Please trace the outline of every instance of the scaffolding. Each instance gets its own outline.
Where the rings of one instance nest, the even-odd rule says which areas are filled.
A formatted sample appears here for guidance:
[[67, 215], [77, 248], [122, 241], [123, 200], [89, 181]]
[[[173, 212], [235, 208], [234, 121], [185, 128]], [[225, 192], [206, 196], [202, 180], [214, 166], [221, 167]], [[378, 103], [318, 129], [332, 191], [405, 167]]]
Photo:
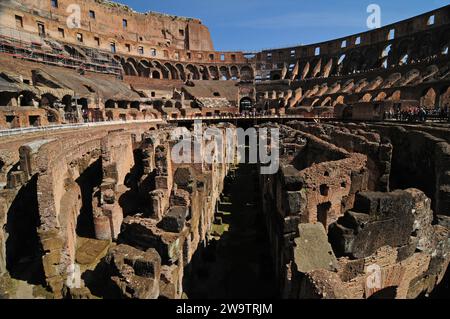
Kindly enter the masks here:
[[97, 50], [89, 48], [81, 48], [87, 53], [83, 56], [78, 50], [80, 49], [70, 46], [74, 50], [70, 53], [65, 46], [54, 40], [46, 39], [43, 37], [22, 31], [6, 27], [0, 25], [0, 53], [5, 54], [20, 59], [56, 66], [60, 66], [76, 70], [113, 75], [119, 78], [123, 77], [121, 66], [108, 55]]

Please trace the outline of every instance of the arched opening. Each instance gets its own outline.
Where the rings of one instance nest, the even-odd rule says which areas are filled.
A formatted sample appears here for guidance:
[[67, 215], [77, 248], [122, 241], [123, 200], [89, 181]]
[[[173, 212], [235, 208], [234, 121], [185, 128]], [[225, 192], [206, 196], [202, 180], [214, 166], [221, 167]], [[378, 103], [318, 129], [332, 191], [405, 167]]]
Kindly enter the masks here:
[[139, 110], [140, 108], [140, 102], [138, 101], [135, 101], [131, 102], [130, 106], [131, 108]]
[[0, 106], [17, 106], [17, 94], [12, 92], [0, 92]]
[[111, 100], [107, 100], [105, 103], [105, 108], [111, 108], [109, 109], [115, 108], [116, 103], [114, 102], [116, 101]]
[[176, 68], [171, 64], [169, 63], [165, 63], [164, 65], [168, 70], [170, 74], [170, 78], [174, 80], [178, 80], [179, 78], [178, 72]]
[[254, 76], [252, 68], [248, 66], [245, 66], [241, 68], [241, 79], [245, 81], [249, 81], [253, 80]]
[[441, 91], [439, 102], [440, 102], [439, 106], [443, 109], [447, 110], [450, 106], [450, 86], [446, 88], [444, 87]]
[[186, 74], [184, 68], [185, 67], [181, 64], [176, 64], [176, 68], [178, 71], [179, 76], [181, 80], [185, 81], [186, 79]]
[[77, 219], [76, 229], [76, 233], [79, 237], [90, 238], [95, 238], [95, 231], [93, 215], [93, 204], [94, 189], [102, 183], [102, 170], [101, 159], [98, 159], [85, 170], [80, 175], [75, 181], [80, 188], [81, 194], [81, 206], [80, 213]]
[[151, 75], [152, 73], [152, 78], [155, 79], [161, 79], [161, 75], [160, 72], [159, 72], [155, 70], [155, 71], [152, 72]]
[[245, 97], [240, 100], [240, 112], [242, 112], [251, 111], [253, 106], [253, 102], [251, 98], [247, 97]]
[[387, 95], [385, 92], [381, 92], [375, 97], [374, 101], [381, 101], [385, 100], [385, 99]]
[[64, 110], [69, 112], [72, 111], [72, 96], [68, 95], [65, 95], [62, 100], [62, 104], [64, 105]]
[[372, 99], [372, 95], [370, 93], [366, 93], [362, 98], [360, 101], [363, 102], [370, 102]]
[[128, 101], [124, 101], [122, 100], [118, 102], [118, 107], [122, 109], [127, 109], [128, 107]]
[[77, 100], [77, 104], [81, 106], [81, 108], [83, 111], [87, 111], [88, 109], [88, 100], [85, 98], [81, 98]]
[[125, 75], [130, 76], [138, 76], [138, 73], [133, 64], [129, 62], [125, 62], [125, 64], [123, 64], [123, 68], [125, 73]]
[[201, 79], [204, 80], [209, 80], [209, 75], [208, 68], [205, 66], [200, 66]]
[[200, 74], [198, 70], [195, 66], [191, 65], [187, 65], [186, 69], [188, 74], [188, 78], [192, 80], [200, 80]]
[[164, 104], [166, 105], [163, 105], [167, 108], [172, 108], [173, 106], [173, 102], [169, 100]]
[[401, 90], [396, 90], [391, 96], [389, 99], [389, 100], [396, 101], [401, 100]]
[[311, 103], [311, 107], [314, 107], [319, 104], [320, 100], [321, 99], [317, 98]]
[[29, 91], [24, 91], [20, 93], [20, 106], [34, 106], [35, 96], [35, 94]]
[[224, 66], [223, 66], [218, 70], [220, 70], [221, 80], [228, 80], [230, 78], [230, 74], [228, 68]]
[[209, 67], [209, 72], [212, 80], [219, 80], [219, 72], [217, 68], [218, 67], [212, 66]]
[[138, 71], [139, 76], [144, 77], [149, 77], [150, 71], [150, 64], [148, 61], [144, 60], [143, 60], [139, 62], [137, 71]]
[[231, 66], [230, 70], [231, 78], [232, 80], [236, 80], [239, 79], [239, 69], [235, 66]]
[[328, 98], [325, 98], [323, 102], [322, 101], [321, 106], [331, 106], [331, 104], [332, 98], [330, 97], [326, 97]]
[[436, 105], [436, 93], [434, 89], [433, 88], [429, 88], [429, 89], [424, 90], [421, 96], [420, 102], [421, 103], [419, 104], [427, 109], [435, 109]]
[[58, 98], [51, 94], [47, 93], [41, 96], [41, 101], [40, 105], [43, 107], [54, 107], [55, 102], [57, 102]]
[[35, 285], [40, 285], [45, 283], [45, 279], [42, 262], [43, 251], [37, 231], [40, 224], [40, 220], [37, 193], [37, 182], [38, 176], [34, 175], [19, 191], [13, 201], [8, 211], [6, 229], [7, 236], [6, 245], [6, 263], [7, 269], [12, 278], [22, 280]]
[[154, 64], [157, 69], [158, 72], [160, 72], [160, 78], [163, 79], [169, 79], [170, 77], [170, 73], [168, 68], [167, 70], [167, 67], [163, 65], [159, 62], [158, 61], [154, 61]]
[[338, 96], [334, 102], [333, 101], [333, 106], [335, 106], [339, 104], [344, 104], [344, 96], [339, 96], [339, 98]]

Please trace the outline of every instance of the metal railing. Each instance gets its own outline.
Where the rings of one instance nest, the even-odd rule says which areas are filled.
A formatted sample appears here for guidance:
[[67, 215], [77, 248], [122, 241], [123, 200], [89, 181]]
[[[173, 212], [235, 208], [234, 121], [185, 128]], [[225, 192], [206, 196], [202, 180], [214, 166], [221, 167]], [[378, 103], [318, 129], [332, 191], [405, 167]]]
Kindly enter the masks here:
[[222, 116], [218, 115], [214, 115], [212, 116], [200, 116], [170, 117], [166, 116], [162, 119], [169, 121], [180, 121], [203, 120], [228, 120], [251, 119], [264, 119], [262, 120], [271, 119], [309, 119], [313, 120], [330, 119], [335, 118], [331, 116], [318, 116], [310, 117], [298, 115], [254, 115], [256, 116], [248, 115], [242, 115], [237, 116], [229, 115]]
[[89, 123], [67, 124], [62, 124], [45, 126], [35, 127], [13, 128], [15, 129], [0, 130], [0, 137], [5, 137], [31, 133], [56, 131], [60, 130], [77, 129], [97, 127], [129, 124], [152, 123], [164, 123], [163, 119], [150, 119], [146, 120], [131, 120], [127, 121], [123, 120], [119, 121], [115, 121], [93, 122]]

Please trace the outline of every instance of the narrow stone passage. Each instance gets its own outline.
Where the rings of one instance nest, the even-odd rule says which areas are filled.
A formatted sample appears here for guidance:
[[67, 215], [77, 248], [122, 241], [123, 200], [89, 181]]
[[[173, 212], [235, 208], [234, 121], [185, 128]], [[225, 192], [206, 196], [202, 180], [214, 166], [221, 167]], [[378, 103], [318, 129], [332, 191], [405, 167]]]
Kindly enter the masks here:
[[211, 239], [206, 247], [198, 250], [191, 263], [186, 269], [187, 273], [184, 287], [187, 297], [191, 299], [204, 298], [212, 299], [217, 298], [272, 298], [277, 297], [277, 291], [273, 274], [267, 235], [259, 206], [256, 167], [251, 165], [240, 165], [236, 170], [232, 170], [225, 180], [224, 192], [216, 214], [216, 219], [211, 234]]

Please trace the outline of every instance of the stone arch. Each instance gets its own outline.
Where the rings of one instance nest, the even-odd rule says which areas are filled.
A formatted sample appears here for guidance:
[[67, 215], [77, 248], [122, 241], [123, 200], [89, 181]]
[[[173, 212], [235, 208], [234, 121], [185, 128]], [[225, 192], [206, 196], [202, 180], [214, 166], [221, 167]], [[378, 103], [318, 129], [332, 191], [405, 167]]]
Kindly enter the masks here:
[[164, 107], [169, 108], [173, 108], [174, 106], [173, 102], [170, 100], [169, 100], [165, 102]]
[[320, 98], [315, 98], [317, 99], [314, 99], [310, 106], [313, 107], [314, 107], [319, 104], [320, 100]]
[[208, 80], [212, 77], [210, 77], [210, 73], [207, 67], [203, 65], [202, 64], [199, 68], [199, 71], [201, 75], [201, 80]]
[[401, 100], [401, 90], [397, 90], [395, 91], [394, 91], [392, 95], [387, 99], [389, 100], [394, 101], [398, 101]]
[[161, 72], [157, 70], [153, 70], [151, 73], [151, 78], [156, 79], [161, 79]]
[[168, 69], [158, 61], [154, 61], [155, 68], [159, 71], [161, 77], [159, 78], [164, 79], [169, 79], [170, 77], [170, 73]]
[[348, 59], [346, 59], [346, 61], [344, 65], [344, 72], [348, 74], [354, 73], [359, 70], [361, 69], [362, 59], [363, 56], [359, 50], [353, 50], [352, 52], [348, 54]]
[[140, 65], [141, 63], [144, 67], [148, 68], [152, 68], [153, 66], [152, 62], [148, 60], [144, 59], [143, 58], [140, 62]]
[[441, 108], [448, 109], [450, 108], [450, 86], [446, 87], [448, 88], [443, 87], [441, 90], [439, 100], [439, 105]]
[[29, 91], [21, 91], [19, 94], [20, 97], [21, 95], [20, 102], [20, 106], [34, 106], [32, 101], [37, 99], [36, 93]]
[[341, 95], [337, 97], [335, 101], [334, 101], [332, 106], [335, 106], [339, 104], [344, 104], [344, 99], [346, 98], [342, 95]]
[[54, 103], [58, 101], [58, 98], [52, 94], [48, 93], [44, 93], [46, 94], [42, 94], [41, 97], [40, 106], [54, 107]]
[[239, 70], [237, 66], [234, 65], [230, 67], [230, 72], [231, 78], [232, 80], [236, 80], [239, 79], [240, 75], [239, 74]]
[[131, 57], [128, 57], [126, 61], [133, 64], [136, 68], [138, 64], [138, 63], [136, 59]]
[[109, 108], [110, 109], [115, 108], [116, 104], [116, 102], [110, 99], [111, 100], [107, 100], [105, 103], [105, 108]]
[[130, 76], [138, 76], [138, 73], [136, 69], [133, 64], [129, 62], [125, 62], [123, 65], [123, 70], [124, 68], [125, 75]]
[[210, 78], [213, 80], [219, 80], [220, 78], [220, 74], [218, 68], [215, 66], [209, 66], [208, 71], [209, 69]]
[[228, 67], [224, 66], [222, 66], [219, 68], [220, 76], [221, 80], [229, 80], [231, 77], [230, 71]]
[[138, 101], [132, 101], [130, 104], [130, 108], [140, 110], [140, 102]]
[[186, 79], [186, 74], [184, 66], [180, 63], [177, 63], [179, 64], [175, 64], [177, 65], [175, 66], [178, 71], [179, 77], [181, 80], [186, 81], [187, 77]]
[[198, 69], [195, 65], [189, 64], [186, 67], [187, 79], [194, 80], [200, 80], [200, 73]]
[[435, 90], [431, 87], [422, 91], [421, 97], [420, 100], [420, 105], [426, 108], [427, 109], [434, 109], [436, 106], [436, 99], [437, 95]]
[[179, 78], [178, 70], [170, 63], [165, 63], [164, 65], [167, 70], [169, 70], [170, 77], [169, 78], [174, 80], [178, 80]]
[[372, 99], [372, 95], [369, 93], [365, 93], [367, 94], [364, 94], [362, 98], [361, 97], [360, 102], [370, 102]]
[[253, 68], [247, 65], [243, 66], [242, 66], [240, 70], [240, 75], [241, 79], [245, 81], [249, 81], [254, 79], [254, 72]]
[[96, 238], [94, 222], [93, 205], [93, 201], [95, 188], [101, 184], [102, 180], [102, 166], [100, 157], [91, 160], [92, 162], [84, 170], [79, 172], [79, 177], [74, 181], [78, 186], [81, 196], [81, 205], [80, 212], [76, 220], [74, 227], [76, 235], [86, 238]]
[[249, 111], [253, 108], [253, 100], [249, 97], [244, 97], [239, 101], [240, 112]]
[[332, 99], [331, 97], [327, 97], [322, 101], [321, 106], [331, 106]]
[[384, 92], [380, 92], [373, 100], [374, 101], [383, 101], [385, 100], [387, 96], [386, 92], [382, 91]]
[[151, 66], [149, 62], [145, 60], [141, 60], [138, 65], [137, 70], [139, 76], [145, 77], [149, 77], [150, 75], [150, 66]]

